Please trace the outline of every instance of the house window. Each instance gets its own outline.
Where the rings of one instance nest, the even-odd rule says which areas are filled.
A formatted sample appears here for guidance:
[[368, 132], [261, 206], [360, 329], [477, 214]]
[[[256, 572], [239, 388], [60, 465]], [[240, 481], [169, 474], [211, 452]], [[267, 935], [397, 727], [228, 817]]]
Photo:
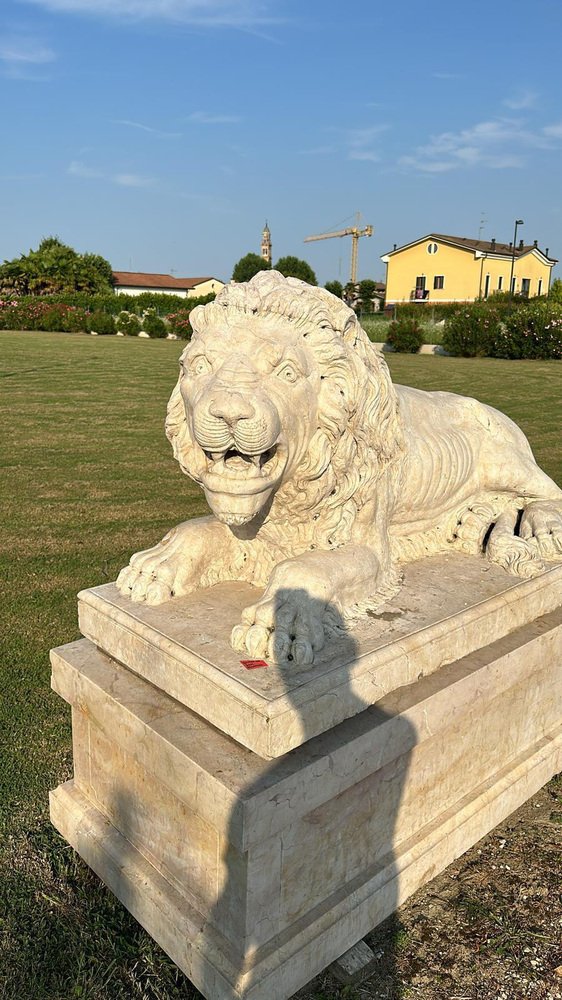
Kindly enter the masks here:
[[432, 242], [428, 244], [427, 248], [427, 252], [432, 255], [437, 253], [438, 251], [438, 244], [434, 242]]
[[514, 276], [511, 281], [511, 294], [513, 294], [515, 293], [516, 285], [516, 277]]
[[414, 298], [417, 300], [422, 300], [426, 298], [426, 279], [425, 274], [421, 276], [417, 276], [416, 280]]
[[538, 282], [537, 295], [540, 296], [541, 296], [542, 292], [542, 283], [543, 283], [542, 279], [539, 279]]
[[444, 289], [444, 275], [435, 275], [434, 277], [433, 286], [434, 290], [437, 289]]
[[485, 278], [484, 293], [484, 298], [487, 298], [489, 296], [490, 282], [490, 274], [487, 274]]
[[531, 279], [529, 278], [523, 278], [521, 282], [521, 294], [529, 297]]
[[503, 276], [499, 276], [498, 279], [497, 290], [500, 291], [503, 289]]

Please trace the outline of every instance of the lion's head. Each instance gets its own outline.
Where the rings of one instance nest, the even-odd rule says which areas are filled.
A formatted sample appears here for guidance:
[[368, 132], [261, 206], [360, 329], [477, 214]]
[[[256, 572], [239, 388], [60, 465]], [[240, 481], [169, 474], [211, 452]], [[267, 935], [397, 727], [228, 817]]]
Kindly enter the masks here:
[[308, 524], [310, 537], [329, 545], [343, 542], [357, 513], [372, 494], [372, 483], [402, 450], [396, 400], [384, 359], [370, 344], [351, 309], [330, 293], [274, 271], [262, 271], [248, 283], [227, 285], [212, 303], [192, 310], [193, 338], [181, 357], [181, 375], [169, 402], [166, 430], [182, 469], [202, 485], [213, 513], [228, 525], [242, 525], [257, 517], [282, 520], [290, 527], [292, 518]]

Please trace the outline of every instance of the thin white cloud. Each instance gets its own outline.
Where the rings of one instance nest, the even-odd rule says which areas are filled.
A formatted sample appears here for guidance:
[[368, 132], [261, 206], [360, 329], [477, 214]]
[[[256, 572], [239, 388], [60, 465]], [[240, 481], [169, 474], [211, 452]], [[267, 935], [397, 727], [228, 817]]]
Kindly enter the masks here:
[[379, 162], [380, 155], [376, 147], [381, 134], [387, 130], [388, 126], [384, 125], [374, 125], [346, 130], [344, 134], [344, 143], [347, 150], [347, 157], [349, 160]]
[[20, 3], [30, 3], [54, 12], [76, 14], [88, 14], [106, 18], [144, 20], [154, 19], [211, 28], [224, 28], [253, 29], [278, 23], [282, 20], [269, 12], [273, 5], [272, 0], [19, 0]]
[[112, 175], [108, 178], [114, 183], [121, 186], [139, 188], [147, 187], [152, 185], [153, 181], [149, 178], [144, 177], [140, 175], [129, 173], [121, 173], [119, 174]]
[[373, 151], [357, 149], [351, 149], [348, 154], [348, 159], [352, 160], [361, 161], [380, 162], [381, 158], [379, 154]]
[[556, 139], [562, 139], [562, 122], [558, 123], [555, 123], [545, 127], [542, 130], [544, 135]]
[[39, 67], [44, 68], [56, 60], [56, 54], [52, 48], [36, 37], [23, 33], [17, 33], [10, 35], [6, 35], [0, 38], [0, 63], [4, 75], [17, 79], [36, 80], [45, 79], [44, 75], [37, 75], [36, 71]]
[[237, 115], [216, 113], [211, 113], [204, 111], [195, 111], [188, 116], [185, 120], [192, 123], [208, 125], [221, 125], [236, 124], [241, 122], [241, 117]]
[[112, 123], [118, 125], [122, 125], [146, 132], [161, 137], [169, 137], [171, 138], [180, 137], [182, 133], [178, 132], [171, 132], [165, 131], [130, 120], [122, 119], [118, 120], [112, 120]]
[[69, 165], [67, 172], [70, 175], [87, 179], [98, 178], [103, 177], [103, 173], [97, 169], [88, 166], [81, 161], [73, 160]]
[[498, 118], [478, 123], [457, 132], [444, 132], [432, 137], [426, 145], [418, 146], [413, 153], [400, 158], [399, 163], [403, 168], [424, 173], [440, 173], [462, 168], [483, 167], [494, 169], [518, 168], [525, 165], [527, 152], [532, 149], [546, 149], [552, 146], [553, 133], [549, 136], [547, 129], [536, 131], [528, 129], [524, 122], [514, 119]]
[[110, 173], [88, 165], [79, 160], [73, 160], [69, 165], [67, 172], [69, 175], [85, 179], [97, 179], [126, 187], [141, 188], [152, 186], [155, 182], [151, 179], [135, 173]]
[[528, 109], [534, 106], [536, 103], [538, 96], [536, 92], [528, 90], [524, 90], [518, 92], [512, 96], [503, 100], [502, 104], [512, 110], [521, 110]]

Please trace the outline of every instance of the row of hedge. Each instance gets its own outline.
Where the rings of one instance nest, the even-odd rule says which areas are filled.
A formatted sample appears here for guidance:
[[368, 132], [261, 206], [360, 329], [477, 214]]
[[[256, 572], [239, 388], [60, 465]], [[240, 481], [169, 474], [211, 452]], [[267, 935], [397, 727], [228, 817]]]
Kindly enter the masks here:
[[[484, 356], [508, 359], [526, 359], [557, 360], [562, 359], [562, 303], [545, 299], [537, 299], [513, 306], [508, 303], [488, 301], [455, 307], [445, 320], [442, 338], [442, 345], [445, 351], [453, 356], [474, 357]], [[425, 332], [415, 316], [406, 314], [389, 323], [386, 329], [386, 341], [396, 352], [417, 353], [425, 340]]]
[[42, 304], [67, 306], [91, 312], [106, 312], [114, 316], [125, 309], [141, 316], [147, 309], [152, 309], [161, 317], [185, 310], [190, 311], [194, 306], [212, 301], [215, 297], [214, 293], [198, 297], [184, 297], [170, 294], [145, 292], [135, 296], [123, 294], [95, 295], [84, 292], [75, 292], [36, 296], [32, 295], [22, 296], [5, 296], [2, 304], [15, 303], [22, 306]]
[[29, 296], [0, 300], [0, 329], [49, 331], [56, 332], [95, 332], [99, 334], [115, 334], [136, 335], [142, 330], [152, 337], [165, 337], [170, 333], [187, 340], [192, 334], [189, 318], [191, 310], [196, 306], [211, 301], [215, 295], [187, 299], [175, 296], [147, 293], [134, 297], [114, 296], [91, 296], [75, 293], [71, 295]]

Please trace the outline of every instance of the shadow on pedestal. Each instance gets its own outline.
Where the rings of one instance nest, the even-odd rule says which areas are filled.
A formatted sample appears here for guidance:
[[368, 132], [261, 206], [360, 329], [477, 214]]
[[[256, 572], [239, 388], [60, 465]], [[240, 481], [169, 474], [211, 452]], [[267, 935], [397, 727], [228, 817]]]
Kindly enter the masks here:
[[[401, 742], [410, 749], [359, 784], [350, 776], [349, 787], [335, 798], [327, 794], [327, 801], [291, 825], [291, 800], [280, 800], [277, 807], [285, 811], [288, 825], [281, 833], [280, 878], [298, 879], [305, 906], [293, 901], [294, 920], [278, 930], [276, 926], [278, 915], [263, 907], [260, 920], [255, 913], [246, 912], [245, 961], [239, 961], [236, 978], [239, 996], [267, 1000], [280, 1000], [292, 995], [284, 991], [278, 994], [263, 978], [269, 943], [278, 932], [289, 950], [300, 921], [303, 927], [314, 921], [317, 908], [318, 936], [325, 932], [331, 919], [330, 910], [347, 897], [350, 901], [345, 926], [334, 926], [327, 945], [319, 939], [317, 956], [310, 961], [311, 978], [364, 937], [366, 933], [397, 910], [399, 885], [393, 850], [395, 824], [408, 771], [410, 752], [416, 741], [414, 729], [406, 719], [399, 719]], [[380, 706], [370, 705], [351, 691], [350, 703], [354, 706], [351, 717], [320, 737], [306, 731], [306, 723], [301, 715], [302, 746], [267, 764], [258, 780], [242, 790], [246, 802], [269, 791], [274, 801], [279, 784], [301, 767], [303, 754], [321, 762], [335, 750], [394, 718]], [[337, 609], [314, 600], [304, 591], [280, 591], [277, 597], [276, 629], [286, 630], [286, 600], [303, 608], [303, 621], [297, 620], [289, 631], [297, 638], [309, 612], [330, 622], [326, 642], [338, 645], [338, 663], [353, 663], [358, 652], [352, 633], [348, 632]], [[226, 927], [233, 918], [232, 905], [237, 896], [236, 862], [231, 847], [237, 818], [233, 813], [222, 859], [225, 875], [222, 891], [209, 921], [213, 927]], [[378, 995], [398, 1000], [402, 996], [394, 961], [394, 940], [399, 934], [399, 921], [394, 917], [383, 951], [376, 952], [381, 965], [368, 976]], [[353, 898], [360, 908], [366, 869], [370, 880], [380, 876], [381, 888], [367, 927], [360, 928], [365, 915], [353, 920]], [[318, 984], [310, 984], [298, 991], [299, 998], [317, 997]], [[287, 683], [286, 692], [293, 705], [298, 709], [297, 689]], [[288, 679], [296, 664], [289, 662], [282, 669]], [[333, 951], [333, 943], [339, 936], [342, 946]], [[261, 989], [252, 989], [261, 978]], [[297, 951], [294, 962], [301, 961]]]

